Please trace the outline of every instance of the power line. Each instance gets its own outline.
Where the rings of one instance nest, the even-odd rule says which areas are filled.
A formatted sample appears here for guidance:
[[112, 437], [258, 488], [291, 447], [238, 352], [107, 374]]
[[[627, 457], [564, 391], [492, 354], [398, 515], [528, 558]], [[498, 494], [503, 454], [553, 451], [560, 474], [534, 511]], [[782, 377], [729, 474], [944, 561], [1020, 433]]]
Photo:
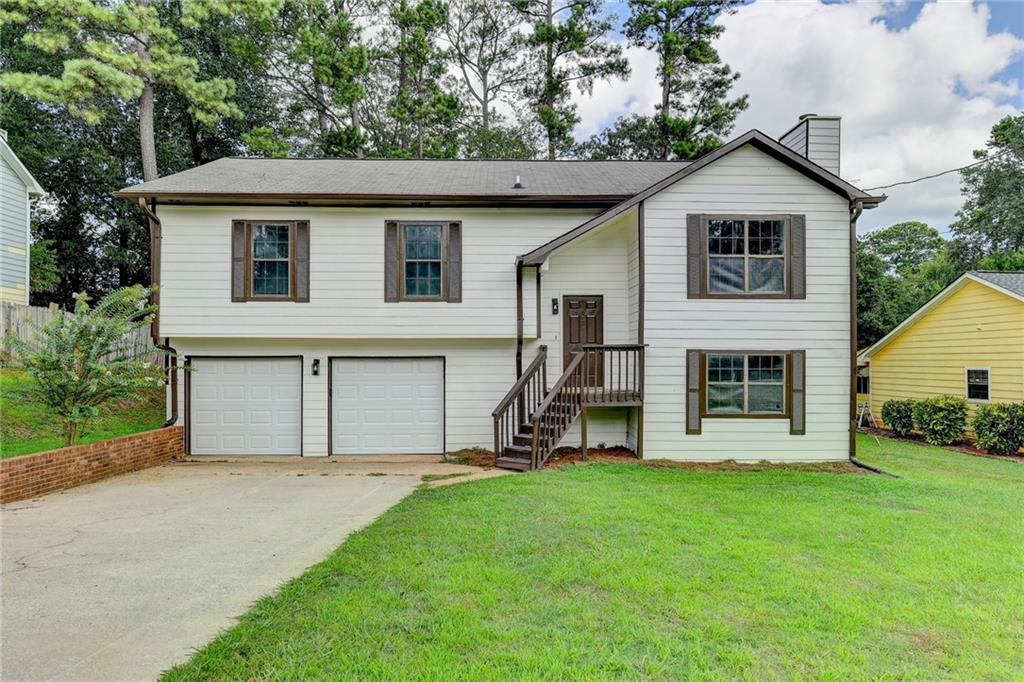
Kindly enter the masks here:
[[882, 186], [868, 188], [864, 191], [871, 191], [883, 189], [887, 189], [898, 186], [913, 184], [922, 181], [935, 178], [952, 173], [961, 171], [993, 161], [1009, 154], [1010, 149], [999, 154], [964, 166], [921, 177], [911, 180], [904, 181]]

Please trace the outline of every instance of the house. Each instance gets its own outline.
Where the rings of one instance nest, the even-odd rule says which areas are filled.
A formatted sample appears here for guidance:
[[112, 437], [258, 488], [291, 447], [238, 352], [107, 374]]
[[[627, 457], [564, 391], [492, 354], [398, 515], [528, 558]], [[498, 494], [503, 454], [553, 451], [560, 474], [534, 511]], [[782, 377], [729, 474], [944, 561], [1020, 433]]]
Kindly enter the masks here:
[[494, 448], [502, 466], [524, 469], [539, 467], [557, 444], [623, 444], [650, 458], [820, 461], [844, 459], [850, 454], [854, 360], [852, 261], [853, 223], [860, 211], [882, 202], [838, 177], [838, 119], [809, 116], [778, 141], [753, 130], [694, 162], [269, 159], [228, 158], [120, 191], [150, 216], [161, 311], [153, 331], [190, 366], [170, 410], [183, 418], [192, 455], [244, 454], [321, 456], [384, 453], [438, 453], [472, 447]]
[[7, 132], [0, 129], [0, 302], [28, 305], [29, 299], [30, 201], [35, 198], [46, 193], [21, 162], [7, 143]]
[[991, 402], [1024, 402], [1024, 272], [989, 272], [973, 271], [962, 275], [884, 337], [861, 353], [860, 359], [869, 365], [871, 410], [880, 424], [882, 403], [892, 399], [917, 399], [944, 394], [964, 396], [972, 413], [976, 405]]

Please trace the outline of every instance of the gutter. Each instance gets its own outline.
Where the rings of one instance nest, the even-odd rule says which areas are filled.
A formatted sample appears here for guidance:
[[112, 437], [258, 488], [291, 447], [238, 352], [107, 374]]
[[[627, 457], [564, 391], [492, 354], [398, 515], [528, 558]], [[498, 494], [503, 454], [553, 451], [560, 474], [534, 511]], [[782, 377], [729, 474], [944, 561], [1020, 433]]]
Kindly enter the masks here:
[[149, 302], [157, 308], [151, 325], [150, 334], [155, 348], [164, 351], [164, 367], [170, 386], [171, 416], [160, 428], [172, 426], [178, 421], [178, 404], [177, 351], [170, 345], [170, 339], [165, 337], [162, 343], [159, 334], [159, 303], [160, 263], [162, 236], [162, 224], [155, 211], [155, 201], [151, 204], [143, 197], [138, 197], [138, 206], [148, 218], [150, 230], [150, 266], [152, 291]]
[[856, 224], [864, 209], [864, 199], [852, 199], [850, 203], [850, 241], [849, 258], [850, 278], [849, 282], [850, 328], [850, 399], [849, 422], [849, 460], [856, 465], [861, 466], [856, 459], [857, 407], [857, 331], [857, 256]]

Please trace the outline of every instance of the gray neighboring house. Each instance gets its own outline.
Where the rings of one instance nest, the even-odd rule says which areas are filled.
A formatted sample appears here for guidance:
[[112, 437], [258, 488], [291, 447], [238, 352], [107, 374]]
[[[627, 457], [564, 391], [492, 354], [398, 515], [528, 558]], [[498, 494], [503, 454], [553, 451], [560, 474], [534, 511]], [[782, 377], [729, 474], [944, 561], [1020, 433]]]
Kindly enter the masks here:
[[8, 144], [6, 131], [0, 130], [0, 301], [26, 305], [29, 301], [30, 204], [32, 199], [45, 195], [44, 190], [21, 162]]

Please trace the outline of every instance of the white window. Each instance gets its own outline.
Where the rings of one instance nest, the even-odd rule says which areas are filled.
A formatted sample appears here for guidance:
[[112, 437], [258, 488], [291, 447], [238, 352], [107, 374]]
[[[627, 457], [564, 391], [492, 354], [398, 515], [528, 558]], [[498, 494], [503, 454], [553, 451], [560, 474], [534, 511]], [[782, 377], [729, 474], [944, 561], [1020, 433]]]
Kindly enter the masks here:
[[988, 402], [990, 399], [990, 368], [969, 367], [965, 369], [965, 392], [967, 400], [971, 402]]

